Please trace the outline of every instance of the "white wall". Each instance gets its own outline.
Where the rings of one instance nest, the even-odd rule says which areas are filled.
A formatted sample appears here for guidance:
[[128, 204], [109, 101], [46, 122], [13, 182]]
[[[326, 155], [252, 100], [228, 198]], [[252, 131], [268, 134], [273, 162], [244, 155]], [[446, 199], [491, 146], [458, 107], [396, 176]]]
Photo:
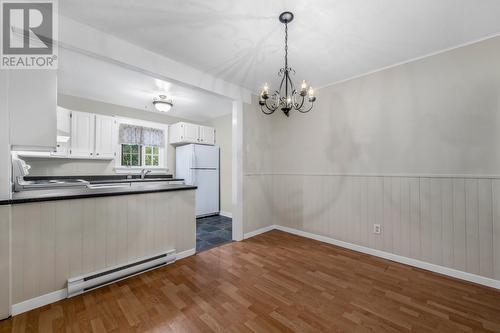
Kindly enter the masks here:
[[500, 37], [486, 41], [332, 86], [319, 89], [317, 105], [309, 114], [292, 113], [290, 119], [285, 119], [282, 114], [274, 114], [273, 138], [276, 145], [273, 155], [273, 167], [277, 172], [375, 174], [433, 174], [500, 175], [500, 62], [496, 60], [500, 54]]
[[[29, 173], [32, 175], [87, 175], [114, 174], [115, 161], [84, 160], [54, 159], [26, 158], [32, 168]], [[110, 104], [77, 97], [58, 94], [58, 105], [73, 110], [108, 115], [113, 115], [130, 118], [134, 118], [154, 122], [166, 124], [171, 124], [185, 120], [157, 113]], [[175, 174], [175, 147], [171, 145], [167, 145], [167, 163], [168, 173]]]
[[6, 199], [10, 198], [11, 193], [10, 183], [11, 185], [11, 179], [10, 175], [11, 171], [10, 152], [10, 135], [8, 101], [8, 96], [9, 82], [8, 71], [4, 70], [0, 70], [0, 199]]
[[[292, 113], [288, 119], [279, 111], [257, 125], [245, 127], [245, 138], [252, 141], [247, 150], [245, 193], [251, 193], [245, 199], [248, 222], [245, 233], [272, 223], [431, 263], [493, 279], [500, 280], [500, 153], [500, 43], [500, 38], [496, 38], [318, 90], [317, 106], [308, 114]], [[257, 100], [253, 102], [245, 117], [259, 120]], [[372, 234], [373, 223], [382, 224], [382, 235]], [[264, 129], [269, 132], [265, 135], [257, 131]], [[261, 153], [254, 152], [263, 146]]]
[[216, 132], [216, 144], [220, 149], [220, 196], [221, 212], [232, 214], [232, 114], [227, 114], [227, 115], [213, 119], [209, 125], [215, 128]]
[[274, 224], [272, 205], [273, 201], [272, 194], [272, 176], [268, 173], [272, 172], [272, 157], [274, 144], [273, 137], [272, 117], [264, 115], [258, 108], [258, 99], [254, 96], [251, 104], [243, 104], [243, 189], [244, 211], [244, 220], [243, 231], [246, 233]]

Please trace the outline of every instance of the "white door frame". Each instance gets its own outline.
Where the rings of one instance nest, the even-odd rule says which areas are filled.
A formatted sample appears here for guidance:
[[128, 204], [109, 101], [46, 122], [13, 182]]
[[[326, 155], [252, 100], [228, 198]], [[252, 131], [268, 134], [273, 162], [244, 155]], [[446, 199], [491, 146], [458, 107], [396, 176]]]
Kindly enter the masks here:
[[243, 219], [244, 215], [243, 204], [243, 101], [233, 101], [232, 106], [232, 236], [233, 240], [238, 241], [243, 240]]

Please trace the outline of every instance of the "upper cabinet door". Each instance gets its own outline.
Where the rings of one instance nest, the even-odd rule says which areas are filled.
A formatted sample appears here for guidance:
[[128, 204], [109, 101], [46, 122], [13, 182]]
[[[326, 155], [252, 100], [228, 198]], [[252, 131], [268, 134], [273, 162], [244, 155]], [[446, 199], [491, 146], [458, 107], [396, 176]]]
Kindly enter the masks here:
[[7, 101], [10, 114], [10, 142], [13, 150], [34, 151], [54, 151], [56, 147], [56, 134], [57, 84], [57, 71], [51, 70], [10, 70], [8, 75], [9, 85], [7, 92], [8, 96]]
[[71, 135], [71, 110], [65, 108], [59, 107], [57, 107], [57, 136], [58, 142], [61, 141], [66, 141], [61, 139], [69, 138]]
[[215, 143], [215, 129], [210, 127], [205, 126], [201, 126], [194, 124], [184, 122], [180, 122], [170, 126], [169, 133], [170, 143], [177, 146], [182, 145], [193, 143], [199, 144], [214, 145]]
[[98, 158], [108, 159], [109, 158], [114, 159], [117, 142], [117, 138], [115, 126], [115, 119], [109, 116], [95, 115], [95, 157]]
[[194, 124], [186, 123], [182, 123], [181, 128], [182, 126], [183, 137], [185, 137], [181, 140], [185, 142], [195, 143], [199, 142], [199, 126]]
[[94, 141], [95, 115], [93, 114], [82, 112], [72, 111], [71, 124], [71, 148], [70, 155], [73, 157], [80, 157], [84, 158], [93, 157], [94, 151]]
[[199, 142], [203, 144], [212, 145], [216, 144], [215, 143], [215, 129], [211, 127], [203, 126], [199, 126]]

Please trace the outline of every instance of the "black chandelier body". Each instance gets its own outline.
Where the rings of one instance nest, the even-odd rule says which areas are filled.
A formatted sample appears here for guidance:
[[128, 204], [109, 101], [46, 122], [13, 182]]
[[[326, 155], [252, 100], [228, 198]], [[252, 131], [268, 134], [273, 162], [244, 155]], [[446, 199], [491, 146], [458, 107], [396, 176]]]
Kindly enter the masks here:
[[269, 94], [269, 87], [267, 83], [264, 86], [260, 96], [259, 104], [263, 113], [269, 115], [273, 113], [278, 109], [282, 110], [287, 117], [292, 109], [304, 113], [311, 111], [316, 100], [313, 88], [308, 85], [305, 80], [302, 82], [300, 90], [296, 90], [295, 86], [291, 78], [291, 74], [295, 74], [295, 71], [288, 64], [288, 25], [294, 18], [293, 13], [289, 12], [283, 12], [279, 17], [280, 22], [285, 24], [285, 50], [284, 67], [279, 70], [278, 76], [282, 76], [281, 82], [278, 90], [276, 90], [273, 94]]

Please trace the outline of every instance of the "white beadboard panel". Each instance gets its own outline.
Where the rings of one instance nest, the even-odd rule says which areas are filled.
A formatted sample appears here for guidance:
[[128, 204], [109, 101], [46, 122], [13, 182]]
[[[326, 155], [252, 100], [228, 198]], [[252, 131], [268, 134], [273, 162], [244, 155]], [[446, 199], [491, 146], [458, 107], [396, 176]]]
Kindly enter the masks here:
[[493, 277], [493, 226], [492, 195], [492, 182], [484, 179], [478, 179], [478, 215], [479, 231], [478, 236], [480, 244], [479, 245], [479, 275], [490, 277]]
[[[339, 175], [302, 175], [272, 174], [258, 175], [246, 175], [245, 198], [245, 209], [247, 213], [245, 224], [245, 233], [274, 225], [287, 227], [403, 256], [409, 258], [490, 278], [500, 279], [500, 180], [478, 177], [430, 177]], [[382, 224], [382, 235], [373, 234], [373, 223]]]
[[[272, 176], [244, 176], [244, 191], [243, 195], [244, 205], [244, 234], [273, 224], [272, 218], [273, 206], [273, 198], [272, 194], [273, 190]], [[286, 193], [287, 189], [285, 188], [282, 190]]]
[[495, 279], [500, 280], [500, 180], [496, 179], [492, 183], [493, 203], [493, 257], [493, 273]]
[[478, 187], [476, 179], [466, 179], [465, 182], [466, 206], [466, 270], [474, 274], [479, 274], [479, 245], [478, 202]]
[[453, 237], [453, 185], [451, 179], [441, 179], [441, 195], [442, 213], [441, 217], [442, 219], [441, 223], [442, 227], [442, 243], [441, 247], [442, 249], [442, 265], [448, 267], [454, 267]]
[[11, 269], [10, 262], [10, 247], [11, 230], [10, 226], [11, 216], [11, 211], [10, 206], [4, 205], [0, 207], [0, 320], [8, 317], [10, 313], [10, 273]]
[[439, 265], [442, 265], [442, 213], [443, 209], [442, 198], [442, 179], [430, 179], [430, 229], [429, 227], [431, 233], [430, 237], [431, 249], [431, 263]]
[[195, 201], [194, 190], [181, 191], [110, 197], [55, 201], [14, 205], [11, 207], [12, 253], [12, 305], [65, 288], [68, 278], [128, 262], [143, 257], [174, 249], [181, 252], [195, 247]]
[[402, 222], [403, 218], [401, 196], [401, 179], [397, 178], [388, 178], [388, 186], [391, 186], [386, 189], [387, 193], [387, 197], [390, 201], [390, 205], [386, 205], [388, 210], [386, 214], [391, 218], [392, 233], [387, 236], [392, 238], [392, 248], [394, 253], [402, 254], [403, 250], [402, 229]]
[[[401, 207], [400, 224], [400, 233], [398, 237], [400, 241], [401, 255], [406, 257], [410, 257], [410, 234], [411, 230], [410, 217], [410, 184], [408, 178], [399, 178], [401, 186], [400, 195], [401, 195], [400, 202]], [[398, 179], [397, 177], [393, 179]]]
[[383, 248], [390, 252], [394, 252], [394, 230], [398, 228], [398, 224], [393, 217], [393, 213], [395, 214], [400, 210], [395, 205], [392, 195], [393, 188], [392, 187], [392, 179], [389, 177], [383, 177], [383, 220], [384, 230], [382, 234], [384, 243]]
[[453, 267], [466, 272], [466, 250], [467, 246], [466, 241], [466, 206], [465, 183], [465, 179], [454, 179], [453, 182], [453, 244], [454, 262]]
[[420, 183], [418, 178], [408, 178], [409, 185], [410, 213], [410, 258], [421, 260], [421, 229], [420, 206]]
[[432, 262], [432, 237], [431, 204], [431, 197], [430, 178], [420, 178], [420, 238], [421, 260], [428, 262]]

